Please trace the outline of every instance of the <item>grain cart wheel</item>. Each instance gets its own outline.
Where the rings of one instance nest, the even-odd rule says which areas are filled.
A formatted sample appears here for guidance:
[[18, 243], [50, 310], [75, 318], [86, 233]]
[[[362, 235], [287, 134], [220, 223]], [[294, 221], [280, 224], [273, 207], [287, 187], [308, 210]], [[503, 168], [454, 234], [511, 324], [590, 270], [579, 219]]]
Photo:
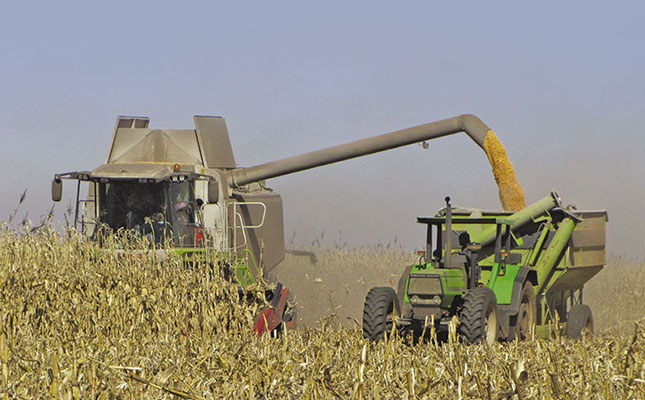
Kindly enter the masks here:
[[465, 343], [474, 344], [484, 342], [488, 344], [492, 344], [496, 342], [498, 338], [498, 311], [496, 298], [494, 293], [490, 288], [481, 287], [470, 290], [464, 295], [462, 310], [460, 316], [459, 333]]
[[520, 340], [525, 340], [531, 336], [531, 333], [536, 323], [536, 298], [534, 288], [531, 282], [526, 281], [523, 286], [521, 294], [521, 300], [515, 328], [515, 331]]
[[577, 339], [583, 336], [592, 336], [594, 329], [594, 323], [591, 308], [587, 305], [575, 304], [568, 313], [566, 331], [566, 336], [573, 339]]
[[368, 293], [364, 304], [363, 317], [363, 337], [376, 341], [383, 339], [386, 333], [389, 335], [392, 329], [393, 318], [400, 315], [400, 306], [394, 289], [390, 287], [374, 287]]

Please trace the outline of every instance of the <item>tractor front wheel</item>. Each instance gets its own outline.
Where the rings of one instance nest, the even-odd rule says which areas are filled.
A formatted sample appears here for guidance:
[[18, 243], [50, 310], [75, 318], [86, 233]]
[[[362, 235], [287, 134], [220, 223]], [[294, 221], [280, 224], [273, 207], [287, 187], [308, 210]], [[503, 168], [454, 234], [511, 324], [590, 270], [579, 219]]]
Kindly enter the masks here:
[[464, 342], [471, 344], [475, 344], [484, 342], [490, 345], [496, 342], [498, 338], [498, 310], [496, 298], [494, 293], [490, 288], [481, 287], [470, 290], [464, 295], [462, 309], [460, 316], [459, 334]]
[[400, 306], [394, 289], [390, 287], [374, 287], [368, 293], [364, 304], [363, 317], [363, 337], [376, 341], [383, 339], [386, 334], [390, 334], [394, 322], [394, 317], [400, 315]]

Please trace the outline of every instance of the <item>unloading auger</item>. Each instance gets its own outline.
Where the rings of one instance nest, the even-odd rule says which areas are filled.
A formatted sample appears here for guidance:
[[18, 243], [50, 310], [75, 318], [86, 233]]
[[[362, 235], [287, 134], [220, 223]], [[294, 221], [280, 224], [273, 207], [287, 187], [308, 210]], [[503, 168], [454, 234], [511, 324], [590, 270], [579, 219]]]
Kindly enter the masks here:
[[228, 182], [231, 187], [235, 187], [304, 170], [379, 152], [415, 143], [423, 142], [457, 133], [464, 132], [479, 146], [484, 150], [489, 159], [495, 179], [499, 186], [500, 198], [504, 210], [513, 211], [524, 208], [525, 204], [523, 192], [515, 176], [514, 170], [508, 159], [505, 149], [493, 131], [477, 117], [471, 114], [464, 114], [459, 116], [417, 126], [359, 140], [345, 144], [335, 146], [235, 171], [230, 174]]

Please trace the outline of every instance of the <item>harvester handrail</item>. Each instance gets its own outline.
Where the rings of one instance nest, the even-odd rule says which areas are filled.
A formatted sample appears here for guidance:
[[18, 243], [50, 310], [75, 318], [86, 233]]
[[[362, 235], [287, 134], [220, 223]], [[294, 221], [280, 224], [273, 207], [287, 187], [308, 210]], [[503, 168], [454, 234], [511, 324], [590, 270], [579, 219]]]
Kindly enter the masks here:
[[[236, 250], [245, 246], [247, 243], [246, 229], [256, 229], [260, 228], [264, 225], [266, 214], [267, 209], [265, 203], [259, 202], [232, 202], [227, 205], [232, 207], [233, 217], [232, 236], [233, 240], [233, 244], [232, 248]], [[236, 210], [238, 205], [260, 205], [263, 209], [262, 214], [262, 218], [259, 224], [253, 225], [245, 225], [242, 215]], [[236, 236], [236, 232], [238, 228], [241, 230], [242, 236], [244, 240], [242, 244], [237, 244]], [[239, 216], [239, 227], [237, 224], [237, 219]]]
[[266, 204], [262, 202], [230, 202], [229, 206], [233, 205], [233, 209], [236, 214], [240, 214], [234, 209], [239, 205], [259, 205], [263, 208], [263, 212], [261, 221], [259, 224], [255, 225], [243, 225], [243, 222], [240, 228], [243, 228], [254, 229], [261, 228], [264, 224], [264, 223], [266, 215]]

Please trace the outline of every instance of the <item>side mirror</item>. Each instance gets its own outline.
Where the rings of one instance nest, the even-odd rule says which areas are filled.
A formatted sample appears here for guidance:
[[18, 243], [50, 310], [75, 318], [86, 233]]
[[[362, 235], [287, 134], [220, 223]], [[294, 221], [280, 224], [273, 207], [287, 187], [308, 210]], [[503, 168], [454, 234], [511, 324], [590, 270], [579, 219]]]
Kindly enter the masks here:
[[208, 186], [208, 202], [211, 203], [217, 203], [219, 199], [219, 185], [217, 181], [209, 181]]
[[62, 196], [62, 190], [63, 186], [62, 181], [61, 179], [55, 178], [52, 182], [52, 186], [51, 191], [52, 199], [54, 202], [58, 202], [61, 200]]

